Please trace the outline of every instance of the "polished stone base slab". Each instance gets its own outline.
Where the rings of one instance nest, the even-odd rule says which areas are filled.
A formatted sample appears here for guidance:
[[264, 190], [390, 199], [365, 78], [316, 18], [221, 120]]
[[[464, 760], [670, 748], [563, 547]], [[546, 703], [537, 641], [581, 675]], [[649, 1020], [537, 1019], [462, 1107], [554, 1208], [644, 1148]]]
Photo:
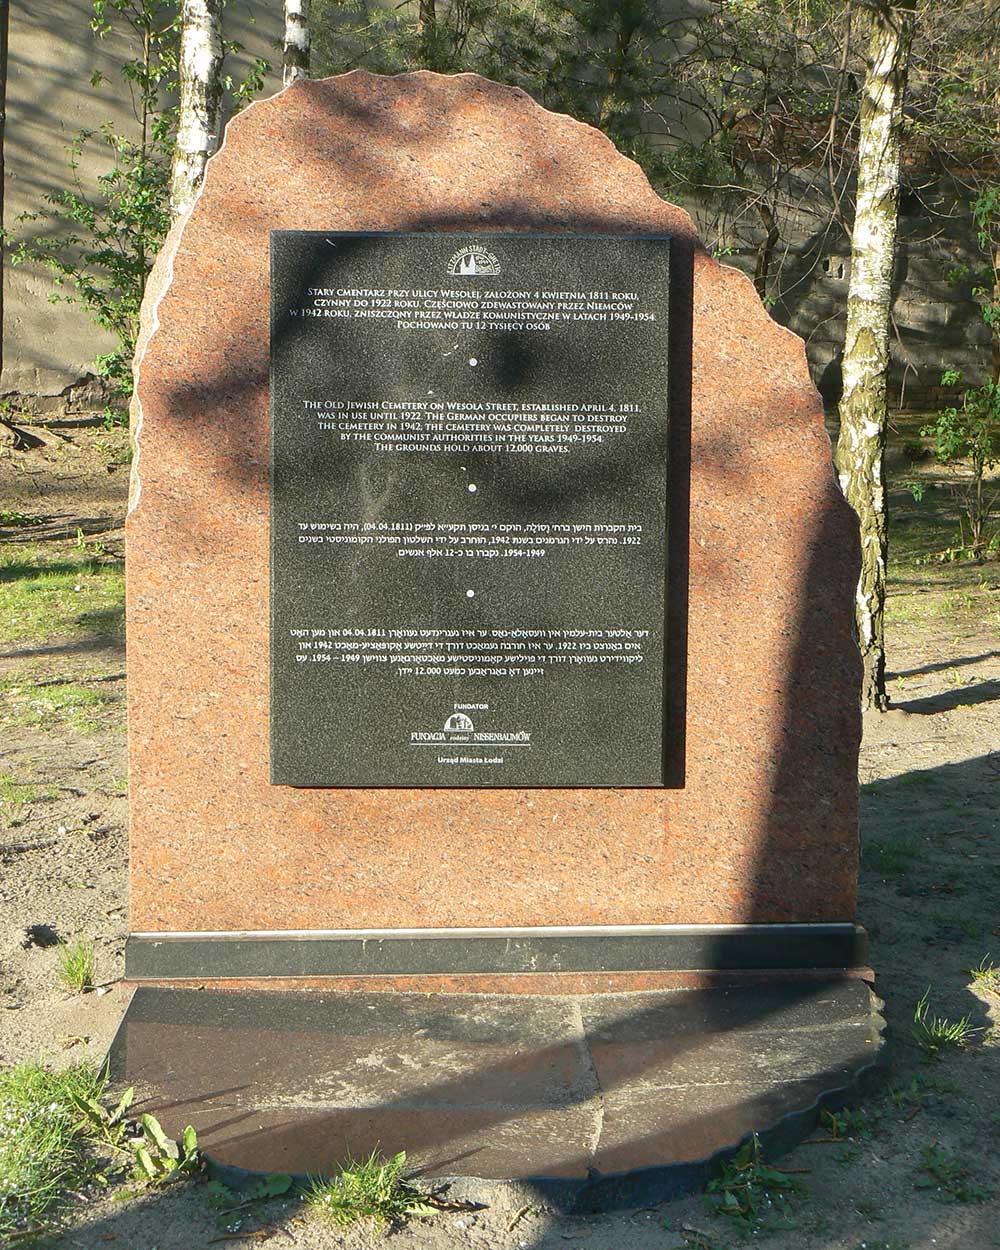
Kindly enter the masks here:
[[786, 924], [543, 927], [514, 929], [370, 930], [255, 933], [183, 933], [131, 934], [126, 945], [126, 978], [137, 981], [338, 977], [528, 975], [603, 972], [632, 973], [708, 970], [837, 970], [862, 967], [868, 955], [865, 929], [850, 923], [790, 923]]
[[844, 1103], [879, 1063], [883, 1022], [867, 983], [847, 978], [650, 993], [515, 998], [483, 995], [349, 994], [138, 987], [110, 1051], [112, 1076], [137, 1087], [141, 1110], [153, 1112], [172, 1136], [193, 1123], [207, 1158], [218, 1169], [317, 1175], [378, 1148], [388, 1155], [403, 1149], [421, 1185], [446, 1183], [452, 1195], [495, 1203], [503, 1192], [581, 1212], [664, 1200], [702, 1185], [715, 1158], [756, 1130], [771, 1151], [787, 1150], [811, 1130], [820, 1107]]

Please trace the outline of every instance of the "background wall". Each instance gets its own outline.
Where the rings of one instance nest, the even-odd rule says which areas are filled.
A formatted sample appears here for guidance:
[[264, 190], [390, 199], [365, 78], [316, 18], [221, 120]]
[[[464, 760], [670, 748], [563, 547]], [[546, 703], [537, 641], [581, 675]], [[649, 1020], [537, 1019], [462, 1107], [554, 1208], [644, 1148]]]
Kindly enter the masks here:
[[[90, 29], [92, 0], [14, 0], [11, 6], [7, 106], [4, 226], [15, 239], [25, 234], [44, 233], [46, 222], [17, 224], [20, 213], [45, 210], [45, 197], [68, 185], [67, 148], [78, 131], [110, 121], [120, 131], [136, 125], [130, 98], [118, 72], [129, 46], [119, 34], [100, 39]], [[65, 303], [51, 304], [48, 297], [57, 290], [50, 274], [36, 267], [13, 266], [5, 261], [4, 363], [0, 394], [12, 398], [16, 406], [38, 411], [101, 407], [92, 384], [94, 357], [114, 346], [114, 338], [99, 330], [79, 307]], [[232, 0], [225, 13], [225, 36], [244, 45], [244, 53], [227, 58], [225, 70], [239, 78], [241, 67], [261, 55], [274, 66], [262, 94], [269, 95], [280, 88], [282, 13], [281, 0]], [[85, 187], [93, 190], [97, 175], [110, 164], [99, 143], [88, 144], [78, 172]], [[98, 88], [90, 87], [91, 76], [99, 69], [106, 81]]]

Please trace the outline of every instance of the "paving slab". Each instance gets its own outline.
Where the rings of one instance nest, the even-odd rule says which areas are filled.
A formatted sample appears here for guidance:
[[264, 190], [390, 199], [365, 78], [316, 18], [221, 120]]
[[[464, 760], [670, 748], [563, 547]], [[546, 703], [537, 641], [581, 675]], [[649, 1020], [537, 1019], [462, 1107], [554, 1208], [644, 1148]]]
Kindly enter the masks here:
[[560, 997], [292, 992], [138, 987], [111, 1048], [112, 1076], [137, 1087], [141, 1110], [154, 1113], [171, 1136], [193, 1124], [209, 1163], [233, 1181], [243, 1173], [287, 1172], [304, 1177], [329, 1173], [348, 1159], [403, 1150], [420, 1184], [444, 1186], [454, 1195], [492, 1203], [502, 1191], [578, 1212], [659, 1201], [701, 1185], [718, 1159], [755, 1131], [774, 1152], [789, 1148], [813, 1128], [820, 1108], [847, 1102], [880, 1063], [883, 1025], [869, 986], [855, 978], [664, 992]]

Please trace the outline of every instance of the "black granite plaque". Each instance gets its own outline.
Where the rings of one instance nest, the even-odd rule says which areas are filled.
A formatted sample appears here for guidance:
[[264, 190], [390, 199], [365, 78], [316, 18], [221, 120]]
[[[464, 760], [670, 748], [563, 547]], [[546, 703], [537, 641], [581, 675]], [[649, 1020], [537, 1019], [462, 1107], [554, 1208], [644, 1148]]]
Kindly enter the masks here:
[[300, 786], [658, 786], [662, 784], [669, 240], [663, 237], [277, 232], [272, 233], [271, 774], [273, 783]]

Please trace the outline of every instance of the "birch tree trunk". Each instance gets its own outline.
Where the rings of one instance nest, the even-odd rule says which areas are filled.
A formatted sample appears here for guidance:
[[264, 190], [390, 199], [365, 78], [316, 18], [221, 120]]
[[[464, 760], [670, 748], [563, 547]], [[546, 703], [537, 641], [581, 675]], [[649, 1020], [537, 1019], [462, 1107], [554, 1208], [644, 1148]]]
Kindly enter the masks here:
[[888, 416], [887, 398], [892, 290], [898, 219], [902, 114], [913, 25], [913, 0], [875, 0], [872, 10], [872, 31], [860, 113], [857, 196], [848, 297], [839, 437], [835, 457], [841, 487], [860, 518], [862, 568], [856, 596], [857, 632], [864, 665], [862, 705], [886, 710], [884, 620], [887, 550], [887, 504], [884, 466]]
[[207, 161], [219, 145], [221, 123], [222, 79], [221, 72], [224, 55], [221, 12], [225, 0], [182, 0], [179, 65], [180, 99], [177, 141], [172, 168], [170, 203], [171, 216], [175, 218], [183, 214], [191, 207], [202, 181]]
[[287, 86], [298, 79], [309, 77], [311, 37], [309, 19], [310, 0], [285, 0], [284, 7], [283, 78], [283, 85]]

